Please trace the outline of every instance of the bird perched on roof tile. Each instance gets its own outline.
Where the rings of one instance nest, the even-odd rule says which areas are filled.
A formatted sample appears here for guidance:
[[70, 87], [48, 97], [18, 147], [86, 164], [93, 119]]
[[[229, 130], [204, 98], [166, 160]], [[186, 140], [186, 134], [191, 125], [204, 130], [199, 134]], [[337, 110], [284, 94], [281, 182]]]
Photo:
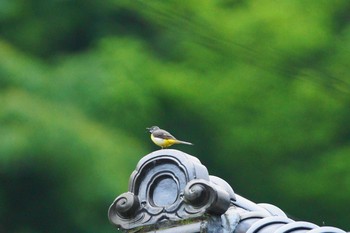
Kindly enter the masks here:
[[168, 132], [162, 129], [161, 129], [157, 126], [153, 126], [149, 128], [147, 128], [151, 134], [151, 139], [154, 143], [162, 148], [162, 149], [173, 145], [176, 144], [180, 144], [193, 145], [192, 143], [184, 141], [178, 140], [172, 135]]

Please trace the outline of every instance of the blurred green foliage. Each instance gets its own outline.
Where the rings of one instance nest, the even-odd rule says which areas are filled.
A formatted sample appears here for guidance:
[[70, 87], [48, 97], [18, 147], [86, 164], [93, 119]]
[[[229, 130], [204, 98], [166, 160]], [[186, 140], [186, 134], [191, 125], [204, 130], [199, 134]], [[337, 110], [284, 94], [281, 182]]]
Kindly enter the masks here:
[[0, 232], [32, 233], [37, 232], [115, 232], [107, 217], [108, 206], [116, 196], [127, 190], [128, 178], [140, 158], [156, 149], [145, 130], [146, 126], [157, 125], [170, 131], [179, 138], [193, 142], [193, 147], [176, 147], [198, 157], [208, 168], [210, 172], [227, 180], [236, 192], [256, 202], [267, 202], [277, 205], [292, 216], [319, 224], [333, 225], [349, 230], [350, 180], [350, 69], [350, 4], [349, 0], [317, 1], [287, 0], [278, 2], [270, 0], [256, 1], [227, 0], [178, 2], [174, 1], [21, 0], [0, 0]]

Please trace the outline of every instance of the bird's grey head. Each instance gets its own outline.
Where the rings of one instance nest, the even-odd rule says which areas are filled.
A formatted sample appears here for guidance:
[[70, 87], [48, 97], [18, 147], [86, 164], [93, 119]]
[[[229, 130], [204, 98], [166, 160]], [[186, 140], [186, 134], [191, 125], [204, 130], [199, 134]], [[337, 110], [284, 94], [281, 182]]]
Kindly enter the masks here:
[[149, 130], [150, 133], [153, 133], [155, 131], [161, 129], [157, 126], [153, 126], [145, 129]]

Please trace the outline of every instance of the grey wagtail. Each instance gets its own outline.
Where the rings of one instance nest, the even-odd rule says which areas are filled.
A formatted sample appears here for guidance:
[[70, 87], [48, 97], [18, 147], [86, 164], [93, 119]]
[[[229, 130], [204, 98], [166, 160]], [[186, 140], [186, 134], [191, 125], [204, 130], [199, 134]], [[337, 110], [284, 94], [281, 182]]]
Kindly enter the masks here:
[[162, 148], [162, 149], [173, 145], [174, 144], [180, 144], [193, 145], [192, 143], [184, 141], [178, 140], [168, 132], [159, 128], [158, 126], [153, 126], [149, 128], [147, 128], [151, 134], [151, 139], [154, 143]]

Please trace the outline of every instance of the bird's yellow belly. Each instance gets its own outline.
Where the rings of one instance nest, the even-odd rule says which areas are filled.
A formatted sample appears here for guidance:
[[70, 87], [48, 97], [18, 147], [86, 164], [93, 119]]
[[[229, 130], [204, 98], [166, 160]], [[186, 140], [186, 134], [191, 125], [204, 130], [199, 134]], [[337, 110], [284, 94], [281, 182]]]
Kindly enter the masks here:
[[152, 135], [151, 134], [151, 138], [154, 143], [159, 146], [165, 148], [163, 147], [168, 147], [176, 143], [176, 140], [172, 139], [166, 139], [156, 138]]

